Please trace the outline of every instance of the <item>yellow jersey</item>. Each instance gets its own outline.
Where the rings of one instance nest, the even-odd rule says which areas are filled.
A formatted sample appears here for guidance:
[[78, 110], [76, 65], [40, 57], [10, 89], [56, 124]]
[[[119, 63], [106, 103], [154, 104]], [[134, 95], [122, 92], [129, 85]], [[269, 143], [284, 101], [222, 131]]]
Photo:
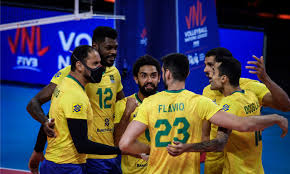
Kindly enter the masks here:
[[[114, 126], [113, 122], [114, 118], [114, 111], [117, 93], [121, 91], [123, 87], [121, 83], [121, 78], [118, 69], [113, 66], [111, 67], [106, 67], [105, 73], [103, 74], [102, 79], [100, 83], [90, 83], [85, 86], [85, 90], [89, 98], [92, 107], [93, 113], [93, 122], [92, 127], [88, 127], [88, 131], [89, 139], [92, 141], [112, 146], [114, 146], [113, 131]], [[63, 78], [65, 76], [70, 72], [71, 66], [67, 66], [67, 67], [61, 70], [55, 74], [51, 81], [53, 83], [58, 84]], [[116, 157], [118, 155], [97, 155], [89, 154], [87, 158], [94, 159], [111, 159]]]
[[78, 153], [75, 147], [70, 134], [67, 123], [68, 118], [76, 119], [80, 119], [87, 120], [89, 128], [91, 125], [92, 116], [92, 111], [90, 103], [85, 91], [84, 87], [73, 77], [69, 75], [63, 79], [61, 83], [56, 87], [52, 96], [50, 108], [49, 113], [49, 118], [55, 118], [55, 126], [56, 138], [48, 138], [48, 143], [45, 156], [46, 159], [55, 163], [60, 164], [64, 164], [68, 163], [77, 164], [85, 163], [87, 155]]
[[183, 143], [196, 143], [201, 142], [202, 126], [202, 120], [211, 118], [214, 114], [220, 110], [218, 106], [208, 98], [196, 94], [184, 89], [183, 90], [173, 91], [163, 91], [144, 99], [142, 104], [139, 107], [137, 115], [134, 120], [141, 122], [148, 126], [150, 137], [150, 153], [147, 170], [151, 174], [162, 174], [166, 173], [183, 174], [200, 174], [200, 153], [196, 152], [184, 153], [177, 157], [170, 156], [167, 151], [166, 147], [174, 141], [179, 141]]
[[[147, 161], [146, 161], [142, 159], [138, 158], [128, 155], [122, 155], [121, 161], [121, 165], [122, 173], [125, 174], [146, 174], [147, 164], [148, 166]], [[115, 118], [114, 122], [115, 124], [119, 123], [122, 117], [126, 107], [127, 97], [121, 100], [116, 103], [115, 112]], [[147, 129], [145, 132], [138, 137], [138, 141], [148, 145], [150, 144], [149, 130]], [[135, 108], [135, 111], [131, 114], [130, 119], [131, 122], [136, 116], [137, 115], [139, 106]], [[128, 97], [133, 98], [134, 98], [138, 101], [138, 105], [139, 105], [142, 103], [137, 94], [138, 93], [136, 93]]]
[[[223, 159], [224, 155], [223, 152], [207, 152], [206, 154], [205, 167], [205, 174], [209, 174], [222, 173], [222, 171], [224, 163]], [[266, 94], [270, 92], [264, 84], [258, 81], [245, 78], [240, 78], [240, 87], [245, 90], [249, 90], [253, 92], [257, 97], [259, 101], [259, 104], [261, 107], [263, 98]], [[215, 102], [215, 103], [220, 104], [220, 101], [225, 97], [222, 93], [217, 90], [212, 90], [210, 89], [210, 85], [209, 85], [204, 88], [203, 92], [203, 96], [205, 96], [209, 98]], [[210, 137], [211, 140], [215, 138], [216, 138], [218, 126], [211, 124], [211, 128]]]
[[[113, 67], [106, 67], [106, 70], [102, 77], [101, 83], [89, 83], [86, 87], [86, 92], [90, 100], [92, 106], [93, 112], [93, 124], [92, 129], [88, 129], [89, 140], [96, 142], [112, 146], [114, 146], [113, 130], [114, 128], [114, 112], [116, 100], [117, 93], [121, 91], [123, 87], [121, 83], [121, 78], [119, 72], [116, 67], [112, 66]], [[88, 159], [109, 159], [114, 158], [118, 155], [100, 155], [88, 154]]]
[[[259, 174], [264, 174], [262, 163], [262, 139], [260, 131], [252, 132], [240, 132], [233, 130], [225, 147], [224, 152], [224, 163], [223, 174]], [[241, 117], [246, 117], [256, 115], [260, 115], [260, 107], [259, 102], [255, 94], [250, 91], [243, 90], [241, 91], [236, 91], [231, 95], [226, 97], [221, 101], [220, 106], [222, 106], [224, 111], [228, 112]]]

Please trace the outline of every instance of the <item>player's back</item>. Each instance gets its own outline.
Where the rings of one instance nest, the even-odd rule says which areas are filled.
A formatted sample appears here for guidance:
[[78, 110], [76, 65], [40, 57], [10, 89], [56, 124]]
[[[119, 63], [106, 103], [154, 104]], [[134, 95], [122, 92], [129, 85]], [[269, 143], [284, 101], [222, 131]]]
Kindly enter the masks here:
[[[230, 136], [227, 144], [224, 151], [225, 153], [225, 165], [223, 171], [224, 174], [236, 173], [239, 174], [245, 173], [254, 174], [264, 174], [261, 157], [262, 155], [262, 148], [261, 133], [260, 131], [254, 132], [240, 132], [233, 130]], [[241, 92], [236, 92], [229, 96], [224, 98], [221, 102], [221, 104], [226, 112], [229, 112], [241, 117], [246, 117], [256, 115], [260, 115], [260, 108], [258, 99], [254, 93], [246, 90], [242, 90]]]
[[[172, 143], [174, 141], [179, 141], [183, 143], [195, 143], [201, 141], [202, 125], [202, 119], [209, 118], [219, 110], [215, 104], [207, 98], [196, 94], [187, 90], [180, 90], [178, 91], [164, 91], [151, 96], [143, 101], [145, 107], [138, 111], [142, 112], [144, 108], [147, 108], [148, 120], [148, 126], [150, 134], [151, 144], [150, 156], [149, 158], [148, 167], [149, 173], [176, 173], [174, 174], [183, 173], [200, 173], [200, 153], [184, 153], [176, 158], [169, 155], [166, 149], [167, 145]], [[208, 103], [208, 108], [204, 110], [204, 108]]]

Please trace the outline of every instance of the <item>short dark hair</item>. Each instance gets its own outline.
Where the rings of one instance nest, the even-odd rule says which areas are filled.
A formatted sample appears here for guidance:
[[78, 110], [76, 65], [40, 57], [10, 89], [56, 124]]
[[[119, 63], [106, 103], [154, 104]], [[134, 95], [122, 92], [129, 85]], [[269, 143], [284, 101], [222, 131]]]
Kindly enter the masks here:
[[134, 62], [133, 69], [133, 74], [136, 78], [138, 75], [138, 71], [139, 73], [140, 67], [141, 67], [145, 65], [150, 65], [155, 66], [158, 72], [158, 74], [160, 74], [161, 68], [160, 64], [158, 60], [149, 55], [146, 55], [139, 57], [135, 63]]
[[183, 54], [177, 53], [172, 53], [167, 55], [162, 58], [163, 66], [164, 70], [168, 69], [170, 70], [172, 74], [174, 79], [180, 81], [185, 81], [186, 77], [187, 78], [189, 71], [189, 62], [187, 56]]
[[239, 85], [239, 81], [241, 74], [241, 64], [238, 60], [233, 57], [223, 56], [223, 57], [217, 60], [217, 62], [221, 62], [220, 66], [218, 67], [220, 76], [225, 75], [229, 78], [229, 81], [232, 86], [237, 87]]
[[93, 42], [97, 42], [98, 43], [103, 42], [105, 41], [105, 37], [107, 37], [115, 40], [117, 37], [117, 31], [114, 29], [110, 27], [104, 26], [100, 26], [96, 28], [95, 29], [93, 33], [93, 36], [92, 40]]
[[81, 45], [77, 47], [76, 47], [73, 52], [71, 56], [71, 71], [75, 71], [76, 67], [76, 62], [78, 61], [82, 61], [80, 62], [86, 63], [86, 60], [88, 56], [88, 53], [96, 49], [94, 49], [94, 48], [88, 45]]
[[214, 56], [215, 56], [215, 60], [218, 61], [216, 60], [222, 57], [222, 56], [226, 56], [231, 57], [232, 55], [232, 54], [228, 49], [221, 47], [216, 47], [218, 48], [214, 48], [210, 50], [206, 53], [205, 57]]

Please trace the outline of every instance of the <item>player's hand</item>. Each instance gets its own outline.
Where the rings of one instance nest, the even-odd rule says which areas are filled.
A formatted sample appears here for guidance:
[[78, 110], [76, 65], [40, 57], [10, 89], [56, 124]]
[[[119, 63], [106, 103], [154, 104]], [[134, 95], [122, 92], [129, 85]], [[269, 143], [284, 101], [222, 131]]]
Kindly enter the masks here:
[[48, 119], [43, 125], [44, 132], [45, 132], [47, 136], [52, 138], [56, 137], [56, 134], [54, 130], [55, 123], [53, 117], [52, 119]]
[[187, 150], [188, 146], [188, 144], [184, 144], [180, 142], [176, 141], [173, 142], [175, 145], [168, 144], [167, 149], [168, 153], [172, 156], [178, 156], [180, 155]]
[[268, 78], [269, 78], [268, 74], [266, 73], [264, 61], [263, 56], [262, 56], [259, 58], [253, 55], [253, 58], [257, 61], [248, 61], [247, 63], [251, 65], [256, 65], [254, 66], [246, 66], [246, 69], [249, 69], [249, 73], [254, 74], [256, 74], [259, 79], [263, 82]]
[[281, 137], [283, 137], [287, 134], [288, 130], [288, 119], [284, 117], [280, 116], [278, 117], [280, 117], [279, 122], [278, 124], [280, 128], [281, 128], [283, 132], [282, 131]]
[[135, 98], [129, 97], [127, 99], [125, 113], [128, 113], [126, 114], [131, 115], [131, 113], [133, 113], [138, 105], [138, 102]]
[[29, 162], [28, 166], [32, 174], [39, 174], [38, 167], [39, 169], [39, 163], [44, 160], [44, 156], [42, 152], [38, 152], [34, 151], [33, 152], [29, 160]]
[[145, 153], [141, 153], [143, 154], [140, 154], [141, 158], [146, 161], [148, 161], [149, 157], [150, 156]]

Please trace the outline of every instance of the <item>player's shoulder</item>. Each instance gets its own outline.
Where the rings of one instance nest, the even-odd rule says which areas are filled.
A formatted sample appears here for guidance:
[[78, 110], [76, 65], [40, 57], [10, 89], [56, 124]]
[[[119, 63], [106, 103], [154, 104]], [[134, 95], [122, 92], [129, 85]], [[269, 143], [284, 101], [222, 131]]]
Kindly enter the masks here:
[[73, 79], [68, 77], [64, 77], [64, 78], [61, 82], [56, 88], [54, 92], [60, 91], [59, 92], [62, 99], [69, 101], [87, 101], [88, 99], [87, 95], [85, 93], [84, 87], [76, 81]]
[[257, 98], [256, 94], [252, 91], [249, 89], [245, 89], [244, 92], [245, 92], [245, 96], [248, 98]]
[[211, 85], [210, 84], [206, 86], [203, 90], [203, 91], [202, 95], [208, 97], [212, 97], [222, 95], [218, 90], [213, 90], [209, 89], [211, 88]]
[[241, 86], [246, 85], [252, 83], [261, 83], [257, 80], [255, 80], [247, 78], [240, 78], [239, 83]]
[[248, 98], [256, 95], [252, 92], [248, 90], [243, 90], [245, 89], [237, 91], [234, 92], [230, 95], [223, 98], [220, 103], [222, 105], [228, 104], [229, 105], [239, 105], [239, 103], [243, 103], [248, 100], [250, 100], [250, 98]]
[[62, 79], [66, 76], [68, 75], [71, 70], [71, 65], [68, 66], [60, 70], [56, 73], [54, 75], [52, 79], [51, 80], [52, 83], [59, 84], [61, 80]]
[[81, 85], [79, 81], [78, 81], [73, 77], [69, 75], [65, 77], [64, 78], [59, 85], [59, 87], [63, 89], [65, 91], [70, 91], [67, 93], [70, 93], [74, 95], [80, 93], [83, 95], [85, 90], [84, 86]]
[[210, 92], [211, 91], [210, 87], [211, 85], [210, 84], [208, 85], [203, 89], [203, 93], [206, 92]]
[[[165, 95], [164, 91], [160, 91], [162, 92], [156, 92], [158, 93], [149, 96], [143, 99], [142, 104], [151, 103], [155, 101], [156, 103], [156, 101], [160, 101], [160, 98], [164, 96]], [[134, 96], [137, 97], [138, 97], [139, 96]], [[137, 98], [135, 99], [139, 100]]]
[[111, 74], [109, 75], [119, 74], [119, 70], [114, 66], [110, 66], [112, 67], [106, 67], [105, 74]]
[[59, 70], [58, 73], [60, 72], [61, 73], [67, 73], [68, 74], [71, 70], [71, 65], [69, 65]]

